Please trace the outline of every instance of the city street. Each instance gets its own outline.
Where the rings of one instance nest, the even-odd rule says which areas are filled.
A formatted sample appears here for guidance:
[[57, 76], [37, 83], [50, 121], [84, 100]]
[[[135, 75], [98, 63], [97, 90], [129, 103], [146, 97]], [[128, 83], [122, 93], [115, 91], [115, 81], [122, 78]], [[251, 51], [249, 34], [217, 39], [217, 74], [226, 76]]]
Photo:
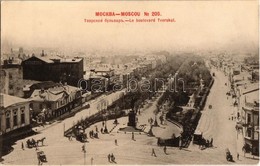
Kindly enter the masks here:
[[[189, 148], [180, 150], [174, 147], [167, 147], [167, 155], [163, 151], [163, 147], [157, 147], [157, 137], [163, 137], [168, 138], [174, 133], [178, 134], [180, 131], [176, 126], [169, 122], [159, 127], [154, 127], [153, 130], [155, 137], [148, 137], [144, 132], [136, 133], [133, 141], [131, 133], [118, 132], [118, 129], [127, 125], [128, 117], [118, 119], [119, 125], [115, 127], [110, 134], [99, 134], [99, 139], [88, 139], [89, 143], [86, 143], [86, 155], [85, 159], [81, 147], [84, 144], [74, 140], [70, 142], [67, 137], [63, 137], [64, 123], [66, 128], [70, 127], [73, 123], [80, 119], [93, 114], [97, 111], [97, 106], [101, 98], [109, 99], [109, 103], [116, 99], [121, 92], [113, 93], [107, 96], [102, 96], [90, 103], [91, 107], [78, 113], [74, 116], [52, 126], [48, 127], [39, 134], [29, 138], [39, 139], [46, 136], [45, 146], [38, 148], [46, 153], [48, 164], [54, 165], [77, 164], [91, 164], [91, 158], [93, 158], [93, 164], [111, 164], [107, 158], [108, 154], [113, 153], [116, 159], [117, 164], [205, 164], [228, 164], [225, 157], [225, 149], [229, 148], [237, 164], [256, 164], [258, 160], [244, 158], [240, 153], [240, 160], [236, 161], [237, 143], [236, 138], [235, 121], [228, 120], [234, 110], [231, 100], [227, 100], [226, 93], [228, 89], [225, 85], [225, 75], [219, 71], [215, 71], [216, 75], [215, 82], [208, 97], [208, 99], [197, 128], [203, 133], [203, 137], [209, 139], [214, 138], [213, 148], [200, 150], [197, 145], [190, 145]], [[37, 164], [36, 150], [27, 148], [23, 151], [21, 148], [21, 143], [26, 141], [28, 138], [17, 142], [14, 146], [14, 151], [4, 157], [3, 164]], [[145, 106], [138, 117], [138, 122], [137, 126], [145, 125], [145, 133], [149, 131], [150, 127], [147, 120], [155, 117], [153, 112], [156, 108], [156, 104], [157, 100], [150, 100]], [[100, 131], [102, 123], [97, 123], [86, 130], [87, 133], [97, 126]], [[113, 120], [107, 121], [108, 131], [114, 127]], [[150, 156], [154, 147], [157, 157]], [[211, 109], [207, 109], [210, 104], [214, 107]], [[116, 138], [118, 142], [118, 147], [114, 142]]]

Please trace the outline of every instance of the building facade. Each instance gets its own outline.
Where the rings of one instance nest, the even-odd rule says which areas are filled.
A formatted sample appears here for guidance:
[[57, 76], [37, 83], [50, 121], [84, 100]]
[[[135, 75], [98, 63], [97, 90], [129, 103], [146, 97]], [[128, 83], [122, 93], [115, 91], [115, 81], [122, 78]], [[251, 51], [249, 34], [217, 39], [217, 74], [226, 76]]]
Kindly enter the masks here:
[[259, 89], [252, 91], [244, 91], [240, 97], [241, 98], [240, 102], [242, 109], [241, 109], [243, 129], [244, 143], [245, 147], [248, 147], [249, 151], [250, 152], [254, 155], [259, 155], [259, 99], [258, 101], [259, 95]]
[[0, 105], [1, 109], [0, 116], [0, 134], [3, 135], [7, 134], [20, 129], [25, 128], [30, 126], [30, 116], [29, 101], [25, 99], [20, 98], [1, 93], [0, 96]]
[[78, 81], [83, 78], [84, 73], [83, 68], [83, 59], [81, 58], [72, 58], [70, 59], [66, 58], [62, 58], [58, 56], [49, 56], [43, 53], [39, 56], [33, 56], [26, 60], [22, 62], [23, 74], [23, 78], [25, 79], [41, 81], [46, 81], [63, 82], [67, 82], [69, 85], [76, 86], [78, 85]]
[[31, 111], [32, 109], [32, 116], [34, 120], [34, 121], [41, 122], [47, 121], [54, 118], [58, 117], [65, 113], [69, 112], [73, 109], [81, 105], [82, 103], [82, 96], [81, 91], [79, 88], [70, 86], [68, 85], [60, 85], [46, 90], [42, 89], [38, 89], [34, 90], [34, 91], [29, 99], [31, 101], [30, 106]]
[[9, 92], [9, 77], [8, 72], [4, 70], [0, 70], [0, 92], [6, 94], [10, 93]]

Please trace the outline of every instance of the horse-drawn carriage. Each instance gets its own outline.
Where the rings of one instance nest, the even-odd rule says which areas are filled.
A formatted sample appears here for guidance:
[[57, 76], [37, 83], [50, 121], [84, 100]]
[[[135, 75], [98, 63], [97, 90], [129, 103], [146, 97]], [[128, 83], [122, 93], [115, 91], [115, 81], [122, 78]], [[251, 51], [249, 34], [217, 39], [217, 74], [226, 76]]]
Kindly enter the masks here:
[[74, 129], [74, 134], [76, 138], [76, 140], [80, 141], [81, 142], [87, 142], [87, 135], [84, 130], [82, 126], [79, 126]]
[[80, 134], [76, 135], [76, 140], [80, 141], [81, 142], [87, 142], [87, 134], [85, 133], [78, 133]]
[[226, 160], [229, 161], [233, 161], [233, 157], [230, 152], [228, 148], [226, 150]]
[[43, 151], [39, 151], [38, 153], [37, 151], [37, 157], [40, 163], [41, 162], [47, 162], [47, 160], [46, 156]]
[[37, 142], [32, 138], [30, 141], [29, 139], [26, 141], [27, 145], [28, 148], [32, 148], [37, 146]]
[[32, 137], [31, 141], [29, 138], [26, 142], [27, 146], [29, 148], [31, 148], [39, 146], [40, 141], [42, 143], [41, 147], [42, 145], [43, 147], [44, 141], [46, 138], [44, 137], [40, 139], [39, 138], [36, 142]]

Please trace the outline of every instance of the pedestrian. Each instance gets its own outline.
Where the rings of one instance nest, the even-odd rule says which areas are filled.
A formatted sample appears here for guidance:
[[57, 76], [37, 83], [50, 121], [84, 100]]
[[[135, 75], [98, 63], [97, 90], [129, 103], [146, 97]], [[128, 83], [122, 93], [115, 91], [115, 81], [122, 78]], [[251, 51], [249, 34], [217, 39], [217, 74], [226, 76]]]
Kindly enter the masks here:
[[112, 152], [111, 157], [111, 161], [115, 163], [116, 163], [115, 161], [115, 157]]
[[167, 151], [167, 147], [165, 146], [164, 145], [164, 149], [163, 149], [165, 154], [167, 154], [166, 149]]
[[151, 156], [157, 157], [155, 152], [154, 148], [152, 148], [152, 152]]
[[41, 161], [38, 157], [38, 165], [41, 165]]
[[24, 146], [23, 141], [21, 145], [22, 150], [24, 150]]
[[237, 160], [239, 160], [239, 153], [237, 153]]
[[117, 143], [117, 139], [115, 139], [115, 143], [116, 147], [118, 144]]
[[181, 151], [182, 147], [182, 137], [180, 135], [179, 142], [179, 148]]
[[212, 148], [213, 146], [213, 138], [211, 138], [210, 145]]
[[132, 132], [132, 140], [135, 140], [134, 136], [134, 132]]
[[85, 145], [82, 145], [82, 152], [86, 152]]
[[93, 165], [93, 160], [94, 160], [92, 156], [91, 161], [91, 165]]
[[102, 125], [104, 128], [105, 123], [103, 120]]
[[101, 128], [101, 132], [103, 135], [103, 128]]
[[108, 161], [111, 162], [111, 156], [112, 155], [108, 154]]

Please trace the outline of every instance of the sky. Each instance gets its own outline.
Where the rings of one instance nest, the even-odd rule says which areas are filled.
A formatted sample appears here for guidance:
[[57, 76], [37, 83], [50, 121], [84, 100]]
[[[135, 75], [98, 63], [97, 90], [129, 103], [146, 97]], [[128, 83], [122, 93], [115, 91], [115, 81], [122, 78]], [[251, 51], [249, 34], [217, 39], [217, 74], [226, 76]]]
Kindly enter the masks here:
[[[153, 1], [69, 1], [12, 1], [10, 2], [2, 2], [1, 19], [1, 43], [3, 48], [12, 46], [28, 48], [39, 47], [52, 47], [68, 49], [99, 50], [115, 50], [119, 49], [130, 50], [163, 50], [186, 49], [213, 49], [236, 50], [251, 50], [258, 49], [258, 1]], [[84, 18], [91, 19], [96, 19], [95, 12], [112, 12], [136, 11], [141, 13], [146, 12], [158, 11], [163, 15], [159, 18], [173, 18], [177, 21], [173, 23], [88, 23], [84, 23]], [[107, 18], [114, 19], [114, 17], [105, 17]]]

